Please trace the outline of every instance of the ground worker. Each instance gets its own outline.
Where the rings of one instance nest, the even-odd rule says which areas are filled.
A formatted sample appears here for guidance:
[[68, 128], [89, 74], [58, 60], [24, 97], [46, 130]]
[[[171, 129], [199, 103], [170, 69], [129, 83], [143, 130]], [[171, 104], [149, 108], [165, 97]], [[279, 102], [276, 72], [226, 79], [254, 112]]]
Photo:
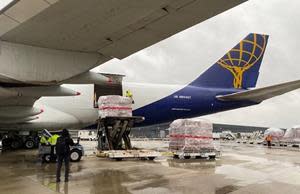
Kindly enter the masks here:
[[44, 129], [42, 132], [42, 134], [40, 140], [40, 144], [43, 145], [49, 145], [50, 144], [49, 141], [48, 141], [51, 136], [52, 135], [48, 133], [47, 130]]
[[56, 153], [58, 158], [57, 165], [56, 178], [56, 182], [60, 182], [61, 169], [63, 161], [65, 164], [65, 182], [68, 182], [69, 178], [69, 170], [70, 152], [70, 146], [73, 146], [74, 144], [73, 140], [71, 138], [69, 133], [67, 129], [63, 129], [62, 134], [57, 140], [56, 145]]
[[271, 148], [272, 135], [271, 137], [271, 135], [267, 135], [266, 139], [268, 147]]
[[132, 104], [134, 104], [133, 95], [131, 92], [132, 91], [127, 90], [126, 93], [126, 97], [127, 97], [131, 98], [132, 102]]
[[59, 135], [55, 134], [51, 136], [48, 140], [48, 143], [49, 141], [51, 147], [50, 158], [51, 161], [55, 161], [56, 159], [54, 152], [57, 141], [57, 140], [59, 137]]

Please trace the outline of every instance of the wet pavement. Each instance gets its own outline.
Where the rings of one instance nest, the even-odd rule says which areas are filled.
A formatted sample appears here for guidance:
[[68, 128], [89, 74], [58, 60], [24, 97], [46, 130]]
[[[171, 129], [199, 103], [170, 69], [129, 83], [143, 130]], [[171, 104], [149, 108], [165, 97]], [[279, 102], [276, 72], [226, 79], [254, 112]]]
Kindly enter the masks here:
[[[81, 162], [71, 164], [71, 175], [69, 183], [55, 183], [55, 164], [42, 164], [37, 160], [36, 151], [21, 151], [0, 154], [0, 194], [46, 194], [59, 193], [82, 194], [86, 193], [97, 194], [153, 194], [170, 193], [174, 194], [213, 193], [221, 194], [228, 193], [300, 193], [300, 152], [281, 149], [269, 149], [265, 147], [257, 145], [243, 145], [232, 143], [221, 144], [222, 152], [222, 157], [216, 160], [175, 160], [165, 157], [161, 157], [153, 161], [123, 161], [119, 162], [95, 157], [94, 155], [85, 156]], [[138, 142], [134, 144], [138, 146], [144, 145], [148, 148], [152, 146], [156, 149], [164, 150], [167, 143], [151, 142]], [[92, 153], [92, 148], [95, 142], [84, 145]]]

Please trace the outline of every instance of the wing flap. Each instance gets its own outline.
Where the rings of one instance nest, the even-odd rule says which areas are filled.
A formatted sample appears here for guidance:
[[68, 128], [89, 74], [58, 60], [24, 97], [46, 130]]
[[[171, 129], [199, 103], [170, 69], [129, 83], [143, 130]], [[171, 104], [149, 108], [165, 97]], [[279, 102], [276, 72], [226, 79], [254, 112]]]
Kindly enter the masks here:
[[244, 91], [226, 95], [221, 95], [215, 97], [218, 99], [224, 101], [251, 101], [256, 102], [258, 103], [270, 98], [281, 95], [286, 93], [300, 88], [300, 80], [296, 80], [298, 81], [293, 81], [275, 85], [256, 89]]

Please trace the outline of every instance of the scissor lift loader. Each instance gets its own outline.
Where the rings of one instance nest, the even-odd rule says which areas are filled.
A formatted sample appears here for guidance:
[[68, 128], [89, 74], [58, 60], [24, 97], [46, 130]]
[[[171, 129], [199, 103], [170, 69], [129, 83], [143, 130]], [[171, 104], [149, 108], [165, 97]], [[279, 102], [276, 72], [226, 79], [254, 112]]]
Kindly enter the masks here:
[[98, 133], [98, 147], [99, 155], [113, 159], [120, 160], [127, 158], [132, 158], [147, 159], [152, 160], [160, 154], [156, 152], [149, 150], [141, 150], [133, 149], [131, 142], [129, 137], [131, 129], [135, 123], [139, 123], [143, 121], [145, 117], [135, 116], [130, 117], [107, 117], [98, 119], [98, 125], [97, 129]]

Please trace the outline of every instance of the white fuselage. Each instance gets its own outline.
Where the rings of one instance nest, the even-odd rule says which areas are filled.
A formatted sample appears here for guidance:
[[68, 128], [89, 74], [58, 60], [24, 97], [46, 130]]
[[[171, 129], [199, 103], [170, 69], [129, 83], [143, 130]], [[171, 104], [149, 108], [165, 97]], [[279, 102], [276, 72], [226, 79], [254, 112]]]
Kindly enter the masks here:
[[[1, 125], [0, 129], [14, 129], [18, 130], [23, 129], [37, 129], [46, 128], [50, 130], [54, 130], [62, 128], [70, 128], [79, 129], [94, 124], [98, 117], [98, 110], [93, 107], [93, 85], [65, 85], [63, 86], [78, 91], [82, 94], [78, 96], [60, 97], [43, 97], [36, 102], [34, 106], [42, 109], [45, 111], [38, 116], [38, 119], [29, 122], [25, 124], [7, 125]], [[135, 102], [133, 105], [133, 110], [135, 110], [171, 94], [184, 86], [176, 85], [159, 84], [137, 83], [123, 82], [123, 96], [127, 90], [130, 90], [133, 96]]]

